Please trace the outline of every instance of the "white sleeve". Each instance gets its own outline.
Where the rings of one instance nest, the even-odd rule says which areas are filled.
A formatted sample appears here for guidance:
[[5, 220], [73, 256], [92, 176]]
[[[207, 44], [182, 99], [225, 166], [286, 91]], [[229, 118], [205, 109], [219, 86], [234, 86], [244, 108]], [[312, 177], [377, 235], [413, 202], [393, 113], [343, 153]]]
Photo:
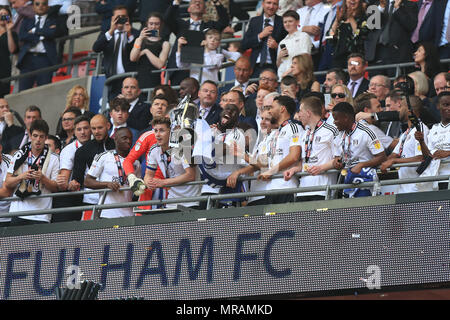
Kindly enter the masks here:
[[72, 148], [69, 148], [67, 147], [62, 149], [60, 156], [60, 169], [64, 169], [71, 170], [73, 169], [73, 164], [75, 153], [73, 152], [72, 154]]
[[178, 68], [189, 68], [190, 66], [190, 64], [181, 62], [181, 54], [178, 52], [176, 52], [176, 64]]
[[222, 53], [227, 60], [237, 61], [241, 56], [241, 53], [239, 52], [234, 52], [228, 51], [224, 49], [223, 48]]
[[158, 165], [156, 157], [156, 148], [155, 148], [151, 150], [151, 151], [148, 155], [146, 161], [146, 165], [148, 170], [149, 169], [155, 171], [157, 170]]
[[89, 175], [93, 177], [98, 179], [101, 175], [103, 171], [104, 165], [105, 154], [103, 154], [103, 155], [99, 157], [97, 155], [94, 159], [87, 173]]

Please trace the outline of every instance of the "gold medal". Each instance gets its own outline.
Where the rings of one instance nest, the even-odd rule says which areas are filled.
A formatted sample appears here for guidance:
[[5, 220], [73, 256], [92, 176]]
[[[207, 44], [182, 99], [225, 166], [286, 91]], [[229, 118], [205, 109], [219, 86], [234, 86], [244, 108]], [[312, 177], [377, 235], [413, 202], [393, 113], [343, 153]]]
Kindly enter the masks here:
[[341, 175], [344, 176], [346, 176], [348, 172], [347, 169], [342, 169], [341, 171]]
[[303, 167], [303, 171], [306, 171], [304, 172], [308, 171], [308, 167], [309, 169], [308, 164], [304, 164]]

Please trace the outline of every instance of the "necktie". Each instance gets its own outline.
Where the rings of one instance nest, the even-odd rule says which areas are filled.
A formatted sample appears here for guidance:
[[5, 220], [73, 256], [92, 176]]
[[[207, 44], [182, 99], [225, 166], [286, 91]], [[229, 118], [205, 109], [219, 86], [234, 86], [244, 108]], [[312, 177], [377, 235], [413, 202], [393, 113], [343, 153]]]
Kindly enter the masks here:
[[199, 31], [201, 22], [192, 22], [191, 25], [192, 26], [191, 30], [198, 31]]
[[116, 74], [117, 72], [117, 68], [119, 51], [122, 47], [122, 35], [123, 33], [119, 31], [115, 40], [114, 50], [113, 55], [113, 62], [112, 67], [111, 74]]
[[355, 93], [355, 88], [357, 83], [355, 82], [351, 82], [351, 89], [352, 97], [354, 97], [356, 92]]
[[201, 119], [205, 119], [206, 111], [206, 109], [202, 108], [201, 108], [199, 113], [200, 115], [200, 117]]
[[303, 26], [308, 26], [310, 22], [311, 12], [312, 12], [314, 8], [313, 7], [309, 7], [308, 10], [307, 14], [304, 21]]
[[36, 31], [41, 29], [40, 25], [41, 23], [41, 16], [38, 16], [38, 18], [35, 28], [36, 26]]
[[114, 139], [115, 133], [116, 135], [117, 128], [114, 128], [112, 133], [110, 137], [110, 138]]
[[380, 43], [384, 44], [382, 45], [387, 45], [389, 44], [390, 32], [390, 28], [392, 21], [392, 15], [394, 8], [394, 3], [392, 0], [389, 4], [388, 21], [380, 37]]
[[419, 11], [418, 17], [418, 21], [417, 26], [411, 38], [411, 40], [414, 44], [415, 43], [418, 41], [419, 37], [419, 32], [425, 16], [428, 10], [427, 10], [429, 6], [432, 2], [428, 0], [425, 0], [422, 4], [422, 5]]
[[[262, 65], [266, 63], [267, 61], [268, 50], [267, 41], [267, 37], [263, 39], [263, 40], [261, 52], [260, 64]], [[264, 21], [264, 28], [269, 25], [270, 25], [270, 19], [266, 18]]]

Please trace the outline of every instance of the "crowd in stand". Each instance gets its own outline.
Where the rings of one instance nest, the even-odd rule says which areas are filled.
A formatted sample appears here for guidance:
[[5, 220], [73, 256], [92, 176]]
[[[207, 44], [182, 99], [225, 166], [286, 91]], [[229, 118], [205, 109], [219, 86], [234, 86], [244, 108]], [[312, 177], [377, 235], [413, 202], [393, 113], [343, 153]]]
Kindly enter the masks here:
[[[180, 1], [118, 1], [98, 0], [96, 11], [103, 15], [102, 30], [93, 46], [93, 52], [104, 52], [103, 67], [107, 77], [137, 70], [137, 76], [117, 80], [110, 86], [108, 116], [90, 112], [88, 91], [83, 86], [74, 86], [67, 94], [67, 102], [53, 135], [38, 106], [28, 106], [23, 117], [24, 127], [16, 125], [7, 100], [0, 98], [1, 166], [0, 197], [16, 196], [21, 200], [0, 203], [2, 213], [98, 204], [100, 200], [99, 193], [50, 198], [29, 197], [39, 194], [96, 189], [111, 189], [104, 200], [104, 204], [209, 195], [331, 185], [339, 182], [355, 186], [336, 193], [337, 197], [359, 197], [372, 195], [372, 188], [358, 188], [357, 183], [379, 180], [378, 167], [384, 175], [394, 164], [420, 162], [420, 167], [403, 167], [397, 171], [399, 179], [450, 174], [450, 90], [450, 75], [447, 65], [438, 61], [450, 57], [450, 1], [439, 0], [415, 2], [400, 0], [369, 3], [354, 0], [332, 1], [327, 5], [319, 0], [307, 0], [303, 3], [283, 1], [289, 8], [282, 8], [277, 0], [261, 0], [261, 14], [251, 18], [240, 42], [232, 42], [222, 49], [220, 39], [232, 36], [237, 31], [230, 18], [242, 16], [233, 1], [190, 0], [187, 11], [190, 19], [181, 19]], [[19, 52], [18, 67], [24, 73], [54, 64], [58, 58], [54, 39], [65, 32], [60, 26], [64, 6], [50, 6], [47, 0], [24, 1], [12, 0], [13, 13], [7, 6], [0, 9], [0, 50], [6, 56]], [[244, 205], [273, 204], [326, 199], [326, 190], [218, 201], [213, 205], [221, 207]], [[173, 138], [179, 130], [173, 116], [181, 101], [188, 96], [195, 113], [190, 129], [198, 134], [196, 140], [176, 140], [178, 145], [191, 141], [187, 150], [173, 145]], [[89, 219], [89, 211], [55, 214], [39, 214], [0, 219], [1, 225], [17, 225]], [[190, 31], [205, 34], [202, 42], [204, 67], [183, 59], [184, 49], [192, 38]], [[447, 189], [446, 181], [432, 183], [413, 183], [398, 186], [397, 193]], [[400, 76], [392, 77], [391, 69], [368, 71], [367, 66], [406, 62], [414, 61], [416, 65]], [[226, 61], [233, 61], [234, 83], [220, 85], [220, 67]], [[382, 16], [380, 28], [371, 28], [366, 8], [374, 3]], [[131, 208], [101, 210], [102, 219], [135, 215]], [[21, 81], [20, 90], [48, 83], [48, 74]], [[174, 70], [167, 73], [171, 85], [163, 85], [159, 70], [165, 66]], [[181, 204], [195, 209], [206, 209], [207, 202], [189, 201]], [[162, 206], [139, 206], [143, 211], [176, 208], [172, 203]], [[149, 104], [142, 94], [142, 88], [153, 88]], [[141, 23], [141, 30], [134, 29], [131, 18], [135, 14]], [[24, 6], [31, 6], [33, 13], [30, 17], [21, 13]], [[313, 71], [327, 71], [323, 77], [316, 77]], [[169, 37], [172, 33], [177, 37], [172, 46]], [[197, 180], [206, 181], [203, 185], [188, 183]], [[119, 191], [129, 185], [133, 190]], [[18, 17], [23, 19], [17, 28]], [[254, 177], [248, 181], [241, 177]]]

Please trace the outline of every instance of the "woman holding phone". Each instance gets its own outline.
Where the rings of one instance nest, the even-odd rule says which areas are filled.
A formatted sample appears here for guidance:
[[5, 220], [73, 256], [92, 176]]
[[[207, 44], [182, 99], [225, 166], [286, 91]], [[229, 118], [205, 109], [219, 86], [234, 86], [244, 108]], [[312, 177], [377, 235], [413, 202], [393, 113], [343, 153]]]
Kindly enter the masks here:
[[[18, 51], [19, 48], [18, 43], [18, 38], [17, 34], [13, 30], [13, 25], [11, 12], [8, 6], [0, 6], [0, 79], [10, 77], [11, 75], [11, 61], [10, 56]], [[5, 83], [0, 83], [0, 99], [10, 92], [10, 83], [9, 82]]]
[[136, 40], [133, 48], [130, 54], [130, 60], [138, 63], [137, 72], [138, 70], [137, 78], [140, 88], [152, 88], [161, 84], [161, 73], [155, 73], [151, 71], [162, 69], [166, 64], [170, 49], [170, 43], [161, 38], [160, 33], [162, 28], [163, 20], [161, 14], [157, 12], [151, 12], [147, 20], [147, 26], [143, 28], [139, 36]]

